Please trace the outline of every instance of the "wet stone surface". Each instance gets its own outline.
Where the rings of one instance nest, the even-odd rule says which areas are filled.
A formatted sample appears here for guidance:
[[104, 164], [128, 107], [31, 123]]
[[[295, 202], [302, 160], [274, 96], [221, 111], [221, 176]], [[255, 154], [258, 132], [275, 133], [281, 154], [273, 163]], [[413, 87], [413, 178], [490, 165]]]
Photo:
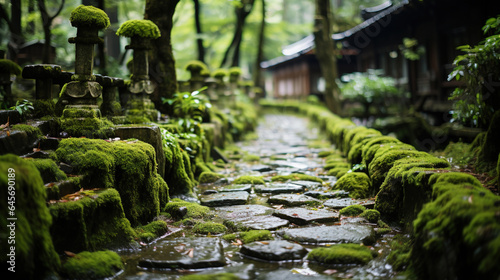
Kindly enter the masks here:
[[220, 267], [226, 265], [224, 257], [223, 248], [219, 238], [199, 237], [193, 237], [189, 238], [178, 238], [174, 240], [163, 240], [152, 246], [142, 253], [142, 257], [138, 265], [141, 267], [155, 269], [196, 269], [214, 267]]
[[350, 198], [333, 198], [335, 199], [330, 199], [324, 202], [323, 205], [334, 209], [341, 209], [348, 206], [356, 204], [359, 204], [364, 206], [368, 208], [373, 208], [373, 206], [375, 202], [372, 200], [358, 200]]
[[302, 246], [298, 244], [291, 242], [283, 240], [272, 240], [268, 241], [258, 241], [243, 245], [240, 250], [240, 253], [246, 256], [262, 260], [271, 261], [281, 261], [300, 260], [307, 254], [307, 250]]
[[281, 193], [296, 193], [301, 192], [304, 190], [303, 186], [298, 185], [290, 183], [269, 183], [266, 185], [256, 185], [254, 189], [256, 193], [274, 193], [272, 194]]
[[305, 195], [301, 194], [278, 194], [280, 195], [275, 195], [270, 197], [268, 200], [269, 203], [276, 204], [280, 204], [288, 206], [314, 205], [322, 204], [321, 203], [321, 201]]
[[297, 185], [304, 187], [302, 188], [310, 190], [321, 188], [322, 186], [322, 184], [318, 182], [310, 181], [306, 181], [301, 180], [297, 181], [293, 181], [289, 183]]
[[296, 207], [294, 208], [280, 209], [275, 211], [273, 215], [282, 218], [299, 225], [303, 225], [308, 224], [313, 222], [320, 223], [324, 223], [337, 221], [339, 218], [338, 212], [320, 209], [312, 209], [300, 208]]
[[348, 197], [349, 194], [350, 193], [342, 190], [337, 190], [335, 191], [310, 191], [304, 192], [304, 195], [310, 196], [316, 198], [322, 198], [320, 197], [329, 198], [344, 198]]
[[238, 206], [232, 206], [215, 208], [214, 210], [218, 216], [225, 220], [231, 221], [235, 223], [239, 223], [242, 225], [251, 229], [262, 230], [274, 230], [288, 225], [290, 221], [273, 216], [274, 209], [272, 208], [260, 205], [240, 205]]
[[246, 204], [248, 200], [249, 193], [245, 191], [237, 191], [233, 192], [227, 192], [210, 194], [206, 195], [202, 195], [200, 198], [201, 205], [212, 207], [231, 205], [235, 205]]
[[300, 228], [286, 229], [278, 232], [278, 234], [289, 239], [300, 243], [307, 244], [340, 243], [338, 242], [351, 243], [357, 243], [372, 244], [375, 236], [375, 232], [373, 228], [367, 225], [355, 224], [341, 224], [343, 225], [310, 227], [304, 228]]
[[219, 192], [233, 192], [240, 191], [251, 192], [252, 186], [251, 184], [246, 184], [242, 185], [232, 185], [226, 186], [219, 190]]

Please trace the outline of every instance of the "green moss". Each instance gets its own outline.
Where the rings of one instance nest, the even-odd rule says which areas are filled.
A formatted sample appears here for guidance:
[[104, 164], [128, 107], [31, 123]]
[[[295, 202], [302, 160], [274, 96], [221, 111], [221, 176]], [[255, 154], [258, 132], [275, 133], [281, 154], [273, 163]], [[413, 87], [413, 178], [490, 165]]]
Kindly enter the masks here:
[[32, 114], [33, 118], [41, 118], [47, 116], [56, 116], [55, 109], [55, 104], [53, 100], [49, 99], [50, 100], [37, 100], [33, 101], [33, 105], [34, 109]]
[[132, 228], [128, 219], [126, 219], [120, 195], [115, 189], [106, 189], [106, 190], [94, 192], [75, 201], [61, 202], [50, 205], [50, 212], [54, 221], [51, 232], [57, 252], [69, 251], [76, 252], [87, 250], [95, 250], [120, 247], [130, 243], [136, 235]]
[[391, 150], [416, 150], [413, 146], [406, 144], [400, 143], [396, 143], [388, 142], [390, 143], [374, 144], [370, 146], [364, 150], [362, 155], [363, 159], [363, 163], [367, 166], [369, 166], [373, 160], [375, 158]]
[[323, 264], [365, 264], [372, 260], [377, 253], [373, 251], [366, 247], [362, 246], [358, 244], [338, 244], [328, 247], [324, 247], [316, 248], [310, 251], [307, 257], [307, 260]]
[[235, 233], [230, 233], [232, 234], [227, 234], [222, 236], [222, 240], [223, 239], [229, 242], [230, 241], [236, 240], [239, 236], [239, 235]]
[[193, 229], [192, 229], [194, 233], [203, 234], [219, 234], [225, 232], [227, 229], [223, 224], [211, 222], [205, 222], [203, 223], [199, 223], [195, 225], [194, 225]]
[[[59, 257], [54, 248], [49, 231], [52, 221], [51, 217], [46, 205], [46, 194], [42, 179], [36, 167], [30, 162], [11, 154], [0, 156], [0, 185], [4, 194], [0, 202], [0, 240], [2, 244], [2, 253], [0, 260], [4, 265], [5, 270], [10, 267], [9, 262], [10, 246], [14, 246], [9, 241], [9, 236], [15, 236], [15, 278], [22, 279], [33, 279], [53, 276], [60, 266]], [[16, 221], [8, 221], [7, 219], [13, 217], [8, 211], [10, 206], [14, 206]], [[6, 226], [15, 223], [14, 233]], [[11, 201], [10, 197], [15, 197], [15, 206]]]
[[31, 161], [36, 167], [40, 173], [42, 177], [44, 184], [46, 184], [52, 182], [56, 182], [67, 179], [66, 175], [63, 171], [59, 169], [57, 165], [53, 160], [49, 159], [32, 159], [28, 158], [27, 160]]
[[99, 117], [96, 110], [85, 108], [67, 108], [63, 110], [63, 114], [61, 118], [61, 129], [67, 132], [70, 136], [77, 137], [83, 136], [89, 138], [109, 138], [113, 136], [113, 129], [114, 125], [111, 121]]
[[183, 276], [178, 280], [237, 280], [241, 279], [237, 276], [231, 273], [217, 273], [213, 274], [204, 275], [196, 274]]
[[71, 12], [70, 19], [72, 26], [77, 27], [87, 27], [99, 29], [103, 29], [109, 27], [110, 23], [109, 18], [105, 12], [95, 7], [91, 6], [80, 5]]
[[110, 277], [114, 275], [124, 268], [123, 264], [120, 257], [117, 253], [110, 251], [102, 251], [92, 252], [84, 251], [68, 259], [63, 265], [61, 274], [70, 279], [98, 279]]
[[223, 78], [228, 75], [228, 71], [225, 69], [216, 69], [216, 70], [212, 72], [212, 76], [216, 78]]
[[243, 232], [239, 233], [241, 240], [244, 244], [250, 243], [255, 241], [264, 240], [271, 240], [275, 239], [272, 236], [271, 232], [267, 230], [250, 230], [252, 231]]
[[187, 209], [187, 214], [183, 217], [190, 218], [203, 218], [207, 217], [210, 211], [209, 207], [203, 206], [196, 203], [189, 202], [183, 201], [179, 199], [175, 198], [177, 199], [172, 199], [170, 202], [165, 205], [165, 207], [164, 211], [170, 214], [175, 218], [178, 212], [179, 208], [184, 207], [188, 208]]
[[241, 68], [239, 67], [231, 67], [228, 71], [230, 75], [237, 76], [241, 76], [242, 74], [243, 73]]
[[343, 161], [340, 160], [335, 162], [331, 161], [327, 162], [325, 166], [323, 168], [326, 170], [330, 170], [336, 168], [345, 168], [350, 169], [350, 164], [344, 161]]
[[323, 180], [315, 176], [303, 174], [295, 173], [288, 175], [281, 175], [273, 176], [270, 181], [277, 182], [297, 181], [301, 180], [321, 183], [323, 183]]
[[187, 171], [185, 164], [190, 162], [184, 160], [183, 152], [175, 135], [165, 129], [160, 129], [161, 133], [163, 145], [163, 149], [166, 160], [164, 176], [165, 180], [169, 187], [170, 196], [179, 194], [186, 195], [191, 195], [194, 185], [195, 185]]
[[321, 151], [318, 153], [318, 157], [321, 158], [325, 158], [333, 154], [334, 153], [333, 151], [325, 150], [326, 151]]
[[377, 223], [380, 218], [380, 212], [376, 210], [372, 209], [368, 209], [364, 211], [363, 212], [360, 216], [364, 218], [370, 222], [373, 223]]
[[336, 179], [339, 179], [347, 173], [350, 169], [347, 167], [339, 167], [335, 168], [328, 170], [327, 175], [330, 176], [334, 176], [338, 178]]
[[260, 156], [258, 155], [248, 154], [243, 157], [243, 159], [244, 161], [249, 162], [255, 162], [260, 161]]
[[119, 28], [115, 34], [119, 36], [132, 37], [137, 36], [147, 38], [156, 39], [160, 37], [161, 35], [160, 31], [157, 25], [150, 20], [144, 19], [137, 20], [128, 20], [123, 23]]
[[349, 192], [349, 196], [353, 198], [365, 198], [369, 197], [371, 184], [370, 179], [365, 173], [355, 172], [346, 173], [346, 174], [340, 178], [338, 180], [333, 187], [333, 189], [345, 190]]
[[[441, 275], [448, 278], [456, 278], [460, 277], [467, 278], [493, 279], [500, 274], [500, 268], [495, 260], [500, 259], [500, 221], [497, 216], [500, 211], [500, 199], [488, 190], [482, 187], [478, 180], [469, 175], [453, 173], [435, 174], [429, 181], [433, 182], [433, 200], [424, 206], [413, 223], [414, 229], [415, 243], [411, 252], [411, 258], [420, 277], [429, 277], [429, 275]], [[452, 271], [443, 268], [452, 267], [457, 268]]]
[[387, 261], [392, 265], [394, 270], [401, 271], [408, 267], [410, 263], [410, 253], [412, 246], [412, 241], [410, 237], [405, 235], [398, 235], [390, 242], [391, 251], [387, 257]]
[[265, 184], [264, 180], [263, 180], [262, 176], [241, 176], [239, 177], [233, 181], [233, 184], [246, 184], [261, 185]]
[[220, 179], [223, 178], [224, 178], [224, 176], [220, 174], [212, 172], [202, 172], [199, 178], [199, 182], [200, 184], [211, 183], [215, 182]]
[[442, 153], [438, 153], [437, 155], [442, 156], [448, 159], [453, 165], [457, 165], [461, 167], [467, 166], [471, 161], [473, 157], [473, 154], [471, 150], [471, 144], [464, 143], [460, 142], [456, 143], [450, 142], [447, 146]]
[[10, 74], [18, 76], [21, 75], [22, 71], [22, 69], [18, 64], [11, 60], [7, 59], [0, 59], [0, 73], [10, 73]]
[[41, 131], [38, 127], [34, 127], [30, 125], [22, 124], [11, 125], [11, 130], [25, 131], [29, 138], [39, 138], [42, 136], [42, 132]]
[[497, 165], [497, 184], [499, 188], [500, 186], [500, 153], [499, 155]]
[[103, 140], [80, 138], [70, 138], [61, 140], [56, 153], [58, 159], [73, 166], [76, 174], [83, 174], [82, 184], [84, 188], [94, 188], [113, 187], [117, 189], [120, 194], [126, 216], [133, 225], [143, 224], [150, 221], [159, 214], [161, 197], [165, 200], [165, 182], [158, 177], [155, 150], [151, 145], [140, 141], [118, 141], [108, 142]]
[[358, 204], [354, 204], [341, 209], [339, 212], [340, 215], [345, 216], [357, 216], [363, 213], [366, 209], [364, 206]]
[[150, 223], [144, 226], [139, 227], [135, 229], [136, 234], [140, 240], [147, 243], [151, 242], [155, 239], [165, 234], [168, 230], [167, 224], [166, 222], [161, 220], [157, 220]]
[[185, 69], [189, 71], [196, 71], [200, 72], [204, 71], [208, 71], [208, 68], [206, 64], [201, 61], [197, 60], [193, 60], [191, 61], [190, 61], [186, 64]]

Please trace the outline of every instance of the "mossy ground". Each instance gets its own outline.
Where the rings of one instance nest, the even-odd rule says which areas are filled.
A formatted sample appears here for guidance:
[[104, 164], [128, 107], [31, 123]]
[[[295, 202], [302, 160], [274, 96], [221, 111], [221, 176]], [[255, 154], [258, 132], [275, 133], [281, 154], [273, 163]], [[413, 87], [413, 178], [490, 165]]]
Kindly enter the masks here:
[[234, 180], [233, 183], [234, 184], [248, 184], [257, 185], [257, 184], [261, 185], [265, 184], [264, 180], [263, 180], [262, 176], [251, 176], [245, 175], [247, 176], [241, 176]]
[[227, 228], [223, 224], [211, 222], [201, 222], [196, 224], [195, 224], [192, 229], [193, 233], [204, 234], [218, 234], [223, 233], [227, 231]]
[[[8, 197], [15, 197], [15, 233], [15, 255], [16, 277], [20, 279], [33, 279], [53, 276], [60, 268], [60, 259], [55, 250], [49, 230], [53, 222], [49, 211], [46, 205], [46, 194], [41, 176], [36, 167], [30, 162], [11, 154], [0, 156], [0, 186], [5, 196], [0, 201], [0, 227], [2, 247], [2, 254], [0, 258], [6, 270], [9, 262], [8, 237], [12, 234], [7, 226], [13, 222], [8, 223], [7, 218], [12, 217], [8, 212], [13, 203], [9, 203]], [[8, 182], [15, 182], [14, 188], [9, 189], [13, 184]]]
[[220, 174], [213, 172], [204, 172], [200, 174], [199, 181], [200, 184], [213, 183], [222, 178], [224, 178], [225, 177], [221, 174]]
[[342, 216], [357, 216], [363, 213], [366, 209], [367, 208], [361, 205], [355, 204], [356, 205], [351, 205], [341, 209], [338, 213]]
[[307, 257], [307, 260], [323, 264], [366, 264], [378, 254], [366, 247], [362, 246], [358, 244], [337, 244], [329, 247], [324, 247], [316, 248], [310, 251]]
[[356, 199], [361, 198], [365, 198], [369, 197], [370, 193], [370, 189], [371, 183], [370, 178], [365, 173], [357, 172], [351, 172], [346, 174], [340, 178], [338, 180], [333, 187], [333, 189], [344, 190], [349, 192], [349, 196]]
[[372, 209], [368, 209], [362, 212], [360, 216], [364, 218], [370, 222], [372, 223], [376, 223], [379, 221], [380, 217], [380, 212], [376, 210]]
[[242, 243], [247, 244], [256, 241], [268, 240], [272, 240], [274, 239], [270, 231], [266, 230], [251, 230], [249, 231], [230, 234], [224, 235], [223, 238], [227, 241], [233, 241], [239, 238], [242, 242]]
[[161, 220], [157, 220], [150, 223], [144, 226], [139, 227], [135, 229], [136, 234], [139, 239], [143, 242], [147, 243], [151, 242], [155, 239], [163, 235], [168, 232], [168, 227], [166, 222]]
[[63, 171], [59, 169], [56, 163], [51, 159], [33, 159], [29, 158], [25, 160], [27, 160], [33, 163], [39, 171], [45, 185], [46, 184], [52, 182], [56, 182], [67, 179], [66, 175]]
[[286, 175], [281, 175], [273, 176], [270, 181], [277, 182], [297, 181], [301, 180], [321, 183], [323, 183], [323, 180], [315, 176], [304, 174], [296, 173], [292, 173], [294, 174]]
[[102, 251], [92, 252], [84, 251], [68, 259], [63, 265], [61, 274], [70, 279], [100, 279], [110, 277], [114, 275], [124, 268], [124, 266], [120, 257], [117, 253], [110, 251]]
[[149, 144], [139, 141], [121, 141], [107, 142], [103, 140], [80, 138], [62, 139], [56, 152], [57, 160], [73, 165], [76, 173], [85, 175], [81, 183], [83, 188], [116, 188], [120, 194], [124, 210], [127, 217], [133, 225], [145, 224], [158, 215], [162, 206], [168, 201], [168, 186], [156, 171], [156, 156], [154, 148]]

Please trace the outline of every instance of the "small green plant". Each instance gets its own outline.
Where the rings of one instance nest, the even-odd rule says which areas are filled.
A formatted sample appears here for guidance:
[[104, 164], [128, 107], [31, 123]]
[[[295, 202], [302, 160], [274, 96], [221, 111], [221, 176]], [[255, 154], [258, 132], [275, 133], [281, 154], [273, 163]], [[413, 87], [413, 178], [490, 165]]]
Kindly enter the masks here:
[[419, 60], [421, 56], [425, 53], [425, 49], [423, 46], [419, 45], [418, 40], [414, 38], [403, 38], [403, 44], [399, 46], [399, 47], [403, 54], [406, 59], [414, 61]]
[[174, 94], [174, 98], [169, 99], [163, 98], [161, 102], [171, 105], [173, 108], [173, 118], [185, 133], [194, 133], [198, 134], [199, 130], [199, 126], [202, 122], [204, 116], [208, 115], [208, 111], [212, 106], [207, 97], [201, 94], [200, 93], [208, 87], [204, 87], [200, 89], [192, 92], [191, 93], [187, 92], [178, 93]]
[[465, 82], [465, 86], [456, 88], [449, 99], [454, 101], [453, 116], [453, 120], [469, 126], [487, 128], [492, 117], [495, 111], [500, 109], [499, 101], [500, 97], [498, 88], [500, 84], [500, 16], [494, 18], [490, 18], [483, 27], [484, 35], [494, 33], [475, 46], [465, 45], [457, 47], [457, 49], [463, 51], [464, 55], [458, 55], [453, 62], [455, 67], [448, 77], [449, 82], [454, 79]]
[[14, 110], [18, 111], [21, 116], [26, 116], [24, 115], [30, 112], [30, 111], [34, 110], [33, 103], [30, 101], [25, 99], [22, 101], [17, 100], [16, 105], [9, 108], [10, 110]]

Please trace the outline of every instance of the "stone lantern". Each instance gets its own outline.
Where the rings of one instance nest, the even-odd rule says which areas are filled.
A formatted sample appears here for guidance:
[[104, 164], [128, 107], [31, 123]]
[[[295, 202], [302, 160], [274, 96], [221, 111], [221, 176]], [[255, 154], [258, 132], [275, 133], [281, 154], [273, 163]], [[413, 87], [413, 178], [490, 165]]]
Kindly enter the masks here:
[[148, 51], [150, 47], [152, 39], [156, 39], [160, 37], [160, 32], [156, 24], [149, 20], [142, 20], [128, 20], [121, 25], [116, 34], [120, 36], [130, 37], [130, 44], [125, 48], [134, 50], [133, 56], [131, 81], [128, 87], [133, 96], [130, 102], [129, 109], [126, 113], [131, 122], [142, 122], [141, 119], [147, 119], [151, 121], [157, 120], [158, 112], [154, 109], [154, 105], [148, 97], [154, 91], [154, 87], [149, 78], [149, 72]]
[[61, 121], [62, 129], [74, 136], [78, 136], [83, 135], [88, 136], [108, 125], [100, 119], [101, 115], [100, 111], [97, 105], [97, 99], [102, 93], [102, 86], [96, 81], [96, 77], [93, 75], [94, 53], [94, 44], [100, 43], [104, 42], [98, 35], [99, 30], [107, 28], [110, 24], [109, 18], [105, 12], [100, 9], [90, 6], [80, 5], [72, 11], [70, 18], [71, 25], [77, 28], [77, 36], [73, 38], [69, 38], [69, 42], [76, 45], [75, 56], [75, 73], [71, 78], [72, 81], [64, 85], [60, 94], [60, 102], [66, 105], [63, 111]]
[[205, 79], [208, 73], [208, 77], [210, 73], [209, 74], [208, 68], [205, 63], [202, 62], [197, 60], [195, 60], [187, 63], [186, 68], [191, 74], [191, 78], [189, 79], [190, 87], [190, 91], [193, 91], [198, 90], [204, 86]]
[[0, 59], [0, 85], [3, 89], [4, 93], [3, 99], [5, 104], [9, 107], [14, 105], [14, 102], [11, 90], [11, 83], [12, 85], [11, 75], [16, 75], [16, 76], [20, 75], [22, 70], [18, 64], [10, 60], [6, 59]]

